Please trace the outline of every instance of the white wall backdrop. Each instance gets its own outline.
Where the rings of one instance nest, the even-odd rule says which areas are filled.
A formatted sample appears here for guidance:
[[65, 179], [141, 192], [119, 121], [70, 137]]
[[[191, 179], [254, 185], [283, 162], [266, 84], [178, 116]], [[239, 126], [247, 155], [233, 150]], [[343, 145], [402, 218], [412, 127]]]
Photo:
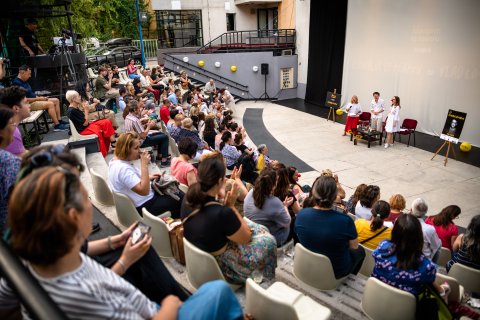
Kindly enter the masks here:
[[342, 96], [343, 103], [348, 102], [353, 94], [357, 94], [365, 111], [369, 105], [373, 91], [379, 91], [387, 103], [394, 94], [401, 98], [401, 117], [418, 119], [420, 131], [432, 134], [440, 134], [449, 108], [468, 113], [460, 139], [480, 147], [480, 18], [480, 0], [350, 0], [348, 6], [348, 12]]

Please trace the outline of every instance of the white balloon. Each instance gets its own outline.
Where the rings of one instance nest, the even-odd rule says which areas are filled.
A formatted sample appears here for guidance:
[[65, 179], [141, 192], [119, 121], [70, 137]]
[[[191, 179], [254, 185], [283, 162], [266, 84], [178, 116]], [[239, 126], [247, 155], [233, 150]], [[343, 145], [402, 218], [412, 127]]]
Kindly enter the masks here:
[[259, 69], [258, 66], [253, 66], [252, 70], [254, 71], [252, 72], [258, 72]]
[[183, 60], [183, 62], [188, 63], [189, 59], [188, 57], [184, 57]]
[[221, 63], [217, 61], [218, 62], [215, 62], [214, 66], [215, 64], [215, 67], [219, 68], [221, 65]]

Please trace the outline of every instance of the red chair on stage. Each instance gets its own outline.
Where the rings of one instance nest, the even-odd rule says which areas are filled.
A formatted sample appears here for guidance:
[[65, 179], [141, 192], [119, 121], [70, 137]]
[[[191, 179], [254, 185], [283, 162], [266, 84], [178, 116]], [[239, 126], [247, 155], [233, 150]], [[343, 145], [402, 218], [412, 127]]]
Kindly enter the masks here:
[[401, 126], [401, 131], [397, 132], [399, 135], [399, 142], [401, 142], [401, 136], [404, 135], [408, 135], [408, 138], [407, 147], [409, 146], [410, 138], [410, 137], [413, 133], [414, 142], [414, 146], [416, 146], [415, 135], [415, 133], [417, 125], [417, 120], [405, 118]]
[[371, 114], [370, 112], [362, 112], [359, 117], [359, 125], [368, 125], [370, 124]]

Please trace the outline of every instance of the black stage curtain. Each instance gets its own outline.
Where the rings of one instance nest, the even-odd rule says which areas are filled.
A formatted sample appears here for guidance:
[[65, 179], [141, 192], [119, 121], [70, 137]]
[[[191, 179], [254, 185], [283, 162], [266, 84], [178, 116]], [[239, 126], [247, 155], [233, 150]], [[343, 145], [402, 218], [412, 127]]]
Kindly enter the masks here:
[[307, 102], [324, 106], [327, 91], [331, 91], [336, 88], [339, 94], [342, 86], [342, 80], [345, 44], [348, 0], [324, 1], [315, 1], [311, 0], [310, 17], [309, 45], [308, 66], [308, 71], [305, 100]]

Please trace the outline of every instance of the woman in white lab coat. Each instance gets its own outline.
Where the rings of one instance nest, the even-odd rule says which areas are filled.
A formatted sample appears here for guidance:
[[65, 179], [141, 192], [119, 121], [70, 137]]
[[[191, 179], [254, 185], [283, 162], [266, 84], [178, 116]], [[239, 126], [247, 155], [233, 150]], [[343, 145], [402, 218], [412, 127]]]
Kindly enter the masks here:
[[385, 146], [386, 149], [390, 146], [393, 146], [393, 134], [400, 131], [400, 110], [401, 108], [400, 103], [400, 99], [398, 96], [394, 96], [391, 100], [392, 103], [391, 108], [386, 120], [385, 129], [387, 136]]

